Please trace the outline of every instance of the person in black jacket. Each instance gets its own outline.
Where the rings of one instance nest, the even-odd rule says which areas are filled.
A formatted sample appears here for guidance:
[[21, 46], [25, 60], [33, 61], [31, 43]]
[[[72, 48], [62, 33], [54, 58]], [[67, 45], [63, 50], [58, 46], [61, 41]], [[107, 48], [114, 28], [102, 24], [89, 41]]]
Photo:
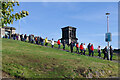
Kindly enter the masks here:
[[25, 43], [26, 42], [27, 36], [25, 33], [24, 38]]
[[73, 40], [70, 44], [71, 53], [73, 52], [73, 48], [74, 44], [73, 46]]
[[89, 43], [87, 47], [88, 47], [89, 55], [89, 57], [91, 53], [90, 46], [91, 48], [91, 43]]
[[63, 43], [63, 50], [65, 50], [65, 41], [64, 39], [62, 45]]
[[107, 45], [103, 50], [104, 56], [103, 60], [104, 59], [107, 57], [107, 60], [110, 60], [108, 58], [108, 54]]
[[113, 53], [112, 46], [110, 46], [110, 59], [112, 62]]

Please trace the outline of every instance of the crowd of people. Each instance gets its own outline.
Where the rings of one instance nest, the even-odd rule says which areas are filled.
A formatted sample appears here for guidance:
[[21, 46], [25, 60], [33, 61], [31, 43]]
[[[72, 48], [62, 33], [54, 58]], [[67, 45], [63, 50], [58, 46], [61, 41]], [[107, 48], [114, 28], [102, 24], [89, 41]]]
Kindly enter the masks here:
[[[28, 34], [22, 35], [24, 34], [18, 35], [20, 34], [12, 34], [10, 38], [10, 36], [6, 36], [6, 35], [2, 38], [5, 38], [17, 40], [25, 41], [26, 43], [27, 39], [29, 43], [36, 43], [34, 44], [45, 46], [43, 45], [48, 46], [48, 41], [47, 36], [44, 40], [43, 38], [39, 36], [35, 36], [32, 34], [28, 36], [26, 35]], [[87, 46], [87, 48], [85, 44], [86, 43], [81, 43], [79, 47], [79, 43], [78, 42], [76, 43], [72, 41], [68, 46], [70, 46], [71, 53], [73, 53], [73, 48], [76, 47], [76, 53], [78, 54], [85, 55], [87, 54], [85, 54], [87, 49], [88, 49], [89, 55], [90, 57], [91, 55], [91, 53], [93, 57], [94, 55], [94, 49], [93, 44], [89, 43]], [[98, 46], [97, 53], [98, 51], [98, 55], [101, 59], [101, 53], [104, 53], [104, 58], [103, 59], [107, 58], [108, 61], [109, 59], [107, 46], [102, 50], [101, 51], [101, 46]], [[62, 43], [60, 42], [60, 40], [57, 41], [58, 47], [59, 50], [61, 46], [61, 43], [63, 46], [63, 50], [65, 50], [66, 41], [64, 39]], [[113, 50], [111, 45], [110, 47], [110, 60], [112, 60], [113, 54]], [[54, 46], [55, 42], [53, 38], [52, 39], [49, 43], [51, 43], [51, 47], [54, 48]]]

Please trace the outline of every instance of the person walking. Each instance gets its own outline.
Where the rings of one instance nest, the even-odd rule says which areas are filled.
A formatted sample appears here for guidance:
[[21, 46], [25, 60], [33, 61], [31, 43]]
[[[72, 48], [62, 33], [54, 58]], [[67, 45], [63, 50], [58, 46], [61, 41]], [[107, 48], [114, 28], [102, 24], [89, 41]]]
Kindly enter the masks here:
[[40, 42], [43, 47], [44, 45], [44, 41], [42, 37], [40, 37]]
[[35, 43], [38, 44], [38, 41], [36, 36], [35, 39]]
[[110, 60], [112, 61], [113, 54], [113, 50], [111, 45], [110, 47]]
[[94, 50], [93, 43], [90, 48], [92, 54], [92, 58], [94, 55]]
[[45, 41], [45, 46], [49, 45], [48, 44], [48, 40], [46, 36]]
[[86, 49], [85, 42], [83, 45], [83, 51], [84, 49], [83, 55], [85, 55]]
[[73, 45], [74, 47], [73, 40], [70, 44], [71, 53], [73, 53]]
[[65, 50], [65, 40], [63, 40], [63, 50]]
[[76, 51], [79, 55], [79, 43], [77, 41], [76, 46]]
[[39, 36], [37, 37], [38, 45], [40, 44], [40, 37]]
[[109, 60], [108, 57], [108, 53], [107, 46], [103, 49], [104, 57], [103, 59], [107, 58], [107, 60]]
[[52, 49], [54, 46], [54, 41], [52, 37], [51, 44]]
[[29, 35], [29, 44], [31, 41], [31, 35]]
[[90, 57], [91, 53], [91, 49], [90, 51], [91, 43], [89, 43], [87, 47], [88, 47], [89, 55]]
[[24, 38], [25, 43], [26, 42], [27, 36], [25, 33]]
[[60, 40], [57, 41], [58, 47], [59, 50], [60, 48], [60, 43], [61, 45]]
[[98, 49], [98, 56], [101, 57], [101, 49], [99, 45], [97, 51]]
[[34, 43], [34, 35], [31, 35], [31, 43]]
[[22, 33], [20, 36], [20, 40], [22, 41]]
[[80, 51], [81, 51], [80, 53], [82, 56], [83, 52], [83, 43], [81, 43], [80, 47]]

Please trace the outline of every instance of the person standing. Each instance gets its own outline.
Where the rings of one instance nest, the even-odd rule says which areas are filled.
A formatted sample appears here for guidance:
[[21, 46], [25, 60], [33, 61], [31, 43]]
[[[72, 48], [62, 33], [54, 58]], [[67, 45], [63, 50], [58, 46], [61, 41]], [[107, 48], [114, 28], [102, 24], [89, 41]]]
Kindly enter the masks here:
[[91, 49], [90, 51], [91, 43], [89, 43], [87, 47], [88, 47], [89, 55], [90, 57], [91, 53]]
[[92, 54], [92, 58], [94, 55], [94, 50], [93, 43], [90, 48]]
[[57, 41], [58, 47], [59, 50], [60, 48], [60, 43], [61, 45], [60, 40]]
[[63, 40], [63, 50], [65, 50], [65, 40]]
[[113, 54], [113, 50], [111, 45], [110, 47], [110, 60], [112, 61]]
[[79, 43], [77, 41], [76, 46], [76, 51], [79, 55]]
[[74, 47], [73, 40], [70, 44], [71, 53], [73, 53], [73, 45]]
[[84, 49], [83, 55], [85, 55], [86, 49], [85, 42], [83, 45], [83, 51]]
[[99, 45], [98, 48], [98, 56], [101, 57], [101, 49]]
[[108, 54], [107, 45], [103, 50], [104, 56], [103, 60], [104, 59], [107, 57], [107, 60], [110, 60], [108, 58]]
[[83, 54], [83, 43], [81, 43], [80, 48], [81, 53], [80, 51], [81, 55]]
[[45, 46], [49, 45], [48, 44], [48, 40], [46, 36], [45, 41]]
[[53, 37], [51, 41], [52, 49], [54, 46], [54, 42]]

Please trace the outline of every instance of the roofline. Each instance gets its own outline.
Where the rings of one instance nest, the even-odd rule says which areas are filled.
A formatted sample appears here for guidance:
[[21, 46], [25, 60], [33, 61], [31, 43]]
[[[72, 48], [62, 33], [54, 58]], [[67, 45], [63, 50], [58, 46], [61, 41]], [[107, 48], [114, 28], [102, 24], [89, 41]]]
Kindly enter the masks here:
[[75, 29], [77, 28], [70, 26], [66, 26], [68, 27], [64, 27], [60, 29], [69, 28], [75, 28]]

